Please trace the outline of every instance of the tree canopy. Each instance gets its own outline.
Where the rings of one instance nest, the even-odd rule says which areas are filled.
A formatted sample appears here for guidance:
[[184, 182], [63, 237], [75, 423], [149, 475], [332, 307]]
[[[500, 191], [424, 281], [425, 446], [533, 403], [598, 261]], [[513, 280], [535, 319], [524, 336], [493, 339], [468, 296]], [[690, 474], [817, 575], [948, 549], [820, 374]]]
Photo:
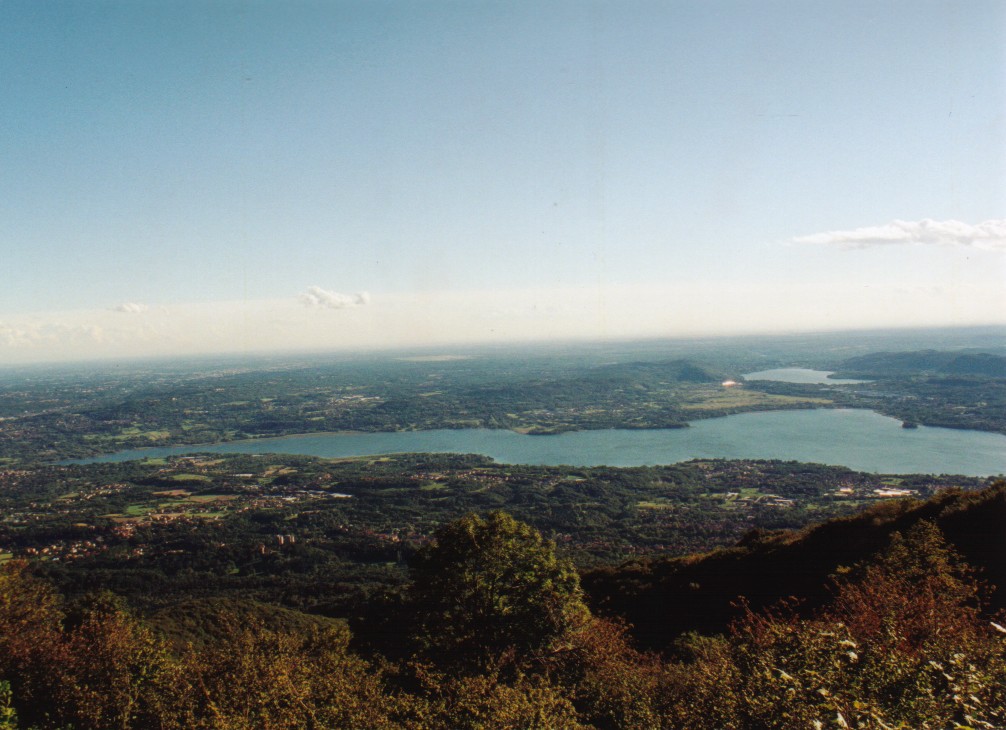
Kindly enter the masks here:
[[418, 552], [411, 567], [411, 598], [417, 614], [417, 637], [424, 648], [435, 650], [440, 656], [482, 664], [498, 658], [509, 649], [521, 656], [548, 651], [588, 618], [589, 612], [583, 601], [577, 572], [571, 561], [557, 557], [553, 542], [544, 539], [538, 531], [499, 510], [484, 517], [472, 514], [438, 529], [432, 542]]

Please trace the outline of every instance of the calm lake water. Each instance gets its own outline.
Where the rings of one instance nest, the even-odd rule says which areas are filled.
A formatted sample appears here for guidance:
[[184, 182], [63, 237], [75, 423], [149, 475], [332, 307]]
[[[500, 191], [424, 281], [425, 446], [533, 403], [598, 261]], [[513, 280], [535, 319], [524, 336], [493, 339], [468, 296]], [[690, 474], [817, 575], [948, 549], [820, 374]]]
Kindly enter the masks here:
[[590, 466], [635, 466], [673, 463], [696, 458], [746, 458], [791, 460], [847, 466], [858, 470], [883, 473], [938, 473], [981, 476], [1006, 474], [1006, 436], [984, 432], [924, 427], [903, 430], [900, 421], [861, 409], [822, 409], [750, 413], [697, 421], [685, 429], [585, 431], [546, 436], [529, 436], [503, 430], [482, 429], [353, 434], [310, 434], [208, 445], [131, 450], [89, 460], [80, 463], [117, 461], [200, 452], [225, 453], [283, 453], [333, 457], [342, 457], [412, 452], [444, 452], [485, 454], [502, 463]]
[[867, 380], [845, 379], [837, 379], [827, 377], [834, 371], [824, 371], [802, 368], [780, 368], [749, 373], [744, 375], [745, 380], [768, 380], [793, 383], [808, 384], [857, 384], [871, 382]]

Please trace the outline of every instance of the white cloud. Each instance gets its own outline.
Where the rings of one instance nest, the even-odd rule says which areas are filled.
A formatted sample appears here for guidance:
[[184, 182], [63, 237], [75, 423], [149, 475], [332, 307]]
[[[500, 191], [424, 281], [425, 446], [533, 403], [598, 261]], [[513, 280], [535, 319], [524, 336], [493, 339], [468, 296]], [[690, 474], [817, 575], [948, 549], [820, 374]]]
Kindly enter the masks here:
[[[463, 343], [652, 337], [701, 337], [725, 334], [873, 327], [962, 325], [1000, 322], [1006, 299], [996, 267], [981, 266], [982, 279], [892, 281], [886, 274], [768, 284], [755, 280], [723, 286], [723, 282], [670, 280], [660, 285], [546, 289], [452, 291], [439, 290], [416, 293], [386, 292], [366, 307], [364, 294], [325, 297], [314, 288], [305, 292], [314, 298], [174, 303], [168, 317], [156, 306], [142, 316], [127, 316], [109, 309], [4, 315], [0, 321], [0, 363], [191, 355], [200, 353], [339, 350], [442, 345], [446, 347]], [[328, 307], [327, 298], [355, 309], [330, 317], [315, 309]]]
[[829, 245], [847, 248], [859, 248], [897, 244], [924, 244], [940, 246], [961, 246], [987, 250], [1006, 250], [1006, 219], [993, 219], [974, 225], [953, 220], [943, 221], [925, 219], [917, 222], [896, 220], [888, 224], [841, 231], [831, 231], [792, 238], [792, 242], [798, 244]]
[[71, 346], [105, 342], [108, 334], [101, 326], [91, 323], [80, 324], [60, 322], [27, 320], [16, 324], [0, 323], [0, 346], [13, 349], [33, 349], [64, 345]]
[[113, 311], [130, 314], [137, 314], [145, 312], [149, 309], [146, 304], [134, 302], [125, 302], [112, 308]]
[[38, 340], [36, 333], [24, 327], [14, 326], [0, 322], [0, 345], [13, 348], [20, 347], [29, 346]]
[[370, 300], [369, 294], [365, 292], [353, 294], [347, 294], [326, 290], [318, 286], [312, 286], [300, 295], [300, 300], [305, 306], [334, 309], [342, 309], [362, 306], [368, 304]]

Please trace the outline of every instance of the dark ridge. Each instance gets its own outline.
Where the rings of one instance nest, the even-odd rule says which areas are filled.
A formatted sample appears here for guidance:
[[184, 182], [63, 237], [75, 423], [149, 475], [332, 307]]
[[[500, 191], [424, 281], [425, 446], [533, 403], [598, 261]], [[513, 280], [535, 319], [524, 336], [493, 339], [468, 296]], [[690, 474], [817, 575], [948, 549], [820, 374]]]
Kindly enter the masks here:
[[[799, 531], [763, 531], [747, 535], [737, 546], [695, 556], [629, 562], [617, 567], [598, 569], [585, 574], [582, 581], [592, 608], [603, 615], [621, 616], [633, 625], [637, 642], [646, 649], [667, 650], [679, 635], [691, 631], [710, 634], [723, 632], [739, 613], [738, 598], [743, 596], [755, 611], [789, 597], [796, 597], [805, 611], [819, 607], [830, 597], [829, 578], [842, 568], [856, 565], [886, 546], [893, 531], [903, 532], [921, 520], [934, 521], [950, 542], [991, 586], [1006, 586], [1006, 482], [1000, 482], [976, 493], [950, 489], [926, 501], [906, 500], [882, 502], [854, 516], [836, 519]], [[991, 609], [1006, 608], [1006, 590], [991, 590]]]
[[589, 378], [606, 378], [632, 380], [645, 380], [649, 381], [655, 378], [664, 378], [670, 381], [700, 383], [707, 383], [719, 382], [723, 379], [720, 374], [712, 372], [705, 367], [688, 360], [671, 360], [657, 363], [638, 362], [624, 363], [602, 366], [595, 369], [590, 373]]

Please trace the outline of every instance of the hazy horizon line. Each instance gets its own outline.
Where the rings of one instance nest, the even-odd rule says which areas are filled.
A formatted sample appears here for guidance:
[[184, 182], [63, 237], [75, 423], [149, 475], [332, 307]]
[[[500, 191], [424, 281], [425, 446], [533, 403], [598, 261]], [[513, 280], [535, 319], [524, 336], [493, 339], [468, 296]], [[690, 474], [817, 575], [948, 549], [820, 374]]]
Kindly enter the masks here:
[[[893, 326], [786, 329], [751, 332], [611, 337], [571, 337], [563, 339], [523, 339], [471, 341], [422, 345], [352, 346], [341, 348], [295, 348], [203, 351], [173, 355], [161, 354], [42, 359], [29, 361], [0, 363], [0, 370], [11, 371], [22, 369], [53, 367], [57, 368], [90, 367], [113, 363], [134, 364], [177, 363], [207, 360], [266, 360], [288, 358], [314, 358], [332, 356], [355, 358], [392, 357], [407, 355], [460, 354], [471, 355], [509, 349], [517, 351], [601, 347], [615, 345], [674, 343], [725, 343], [730, 341], [788, 339], [802, 337], [917, 336], [968, 332], [1003, 337], [1002, 346], [1006, 346], [1006, 321], [954, 325], [928, 324]], [[975, 345], [962, 345], [956, 347], [975, 347]]]

